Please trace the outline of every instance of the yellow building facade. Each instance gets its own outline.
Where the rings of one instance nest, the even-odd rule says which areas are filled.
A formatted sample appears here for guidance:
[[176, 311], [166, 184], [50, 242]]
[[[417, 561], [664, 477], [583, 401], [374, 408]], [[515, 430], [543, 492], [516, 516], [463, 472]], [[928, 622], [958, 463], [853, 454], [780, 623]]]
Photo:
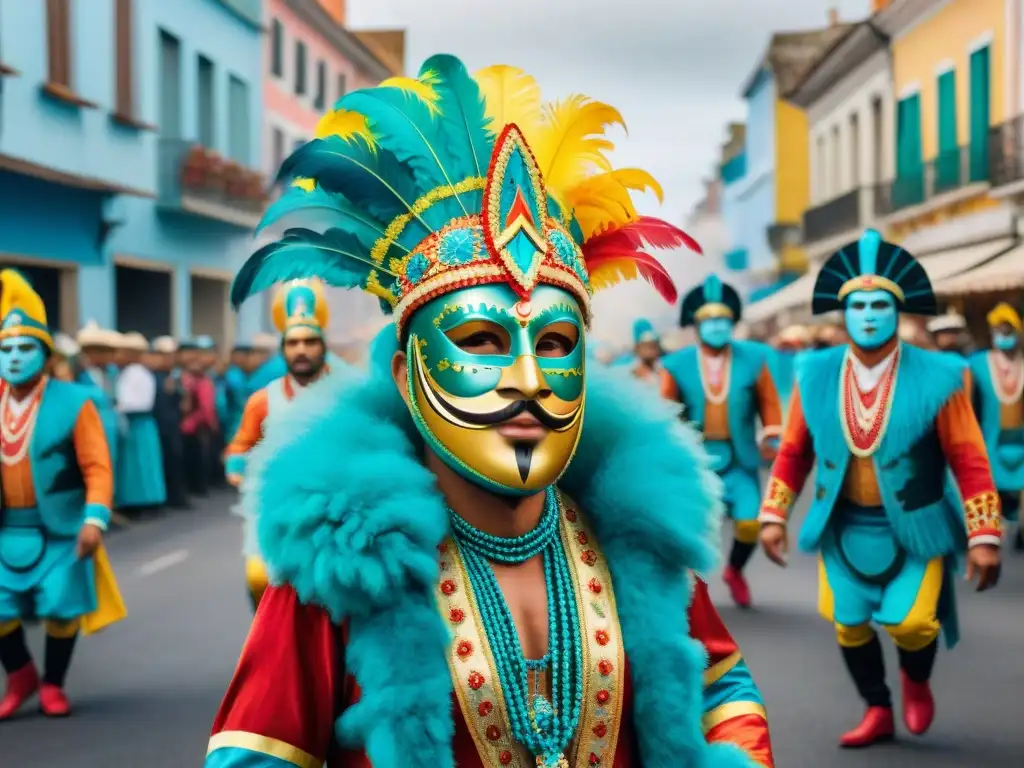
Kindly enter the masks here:
[[[781, 95], [776, 99], [775, 112], [775, 165], [776, 173], [775, 196], [775, 209], [778, 223], [799, 225], [810, 200], [809, 153], [809, 131], [807, 118], [804, 111], [784, 100]], [[806, 251], [797, 243], [782, 243], [778, 251], [779, 269], [784, 272], [802, 274], [807, 270], [808, 262]]]
[[879, 24], [891, 38], [893, 85], [897, 100], [897, 155], [891, 212], [886, 218], [887, 236], [899, 242], [924, 228], [994, 207], [996, 203], [988, 197], [987, 129], [1006, 120], [1005, 89], [1006, 0], [912, 0], [896, 3], [880, 13]]

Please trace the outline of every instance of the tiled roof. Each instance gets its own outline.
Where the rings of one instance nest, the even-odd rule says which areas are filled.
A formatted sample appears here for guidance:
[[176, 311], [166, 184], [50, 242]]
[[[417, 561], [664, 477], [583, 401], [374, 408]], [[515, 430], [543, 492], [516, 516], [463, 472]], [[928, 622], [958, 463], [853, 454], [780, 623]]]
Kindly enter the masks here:
[[766, 57], [766, 62], [773, 72], [780, 94], [785, 95], [798, 85], [802, 77], [819, 59], [822, 55], [843, 39], [855, 28], [856, 24], [840, 23], [818, 30], [777, 33], [773, 35]]

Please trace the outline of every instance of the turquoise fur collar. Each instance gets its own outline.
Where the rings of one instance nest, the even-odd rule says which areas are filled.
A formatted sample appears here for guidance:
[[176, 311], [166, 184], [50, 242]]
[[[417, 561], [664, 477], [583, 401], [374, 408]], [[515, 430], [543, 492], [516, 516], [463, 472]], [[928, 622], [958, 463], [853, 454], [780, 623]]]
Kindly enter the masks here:
[[[937, 414], [949, 399], [964, 386], [965, 361], [958, 357], [929, 351], [903, 343], [890, 421], [877, 456], [884, 463], [896, 458], [933, 428]], [[796, 360], [796, 379], [801, 395], [801, 405], [817, 450], [823, 456], [835, 457], [848, 451], [841, 425], [839, 389], [847, 345], [802, 354]]]
[[[361, 689], [362, 699], [341, 716], [335, 729], [342, 744], [365, 749], [374, 768], [405, 768], [410, 754], [430, 768], [452, 768], [451, 683], [446, 659], [450, 637], [433, 603], [438, 575], [437, 546], [447, 534], [447, 513], [432, 476], [418, 461], [419, 439], [385, 366], [391, 351], [377, 348], [375, 372], [368, 378], [346, 369], [314, 385], [279, 424], [271, 413], [263, 445], [254, 452], [251, 468], [254, 484], [246, 500], [258, 517], [258, 540], [275, 581], [291, 583], [302, 601], [324, 607], [335, 621], [349, 620], [350, 634], [345, 663]], [[732, 745], [707, 745], [702, 734], [704, 649], [687, 630], [688, 570], [706, 571], [716, 562], [721, 483], [709, 470], [695, 434], [681, 424], [676, 411], [627, 374], [594, 365], [588, 372], [586, 420], [579, 450], [561, 486], [586, 510], [611, 567], [634, 690], [634, 709], [643, 766], [656, 768], [753, 768], [753, 762]]]

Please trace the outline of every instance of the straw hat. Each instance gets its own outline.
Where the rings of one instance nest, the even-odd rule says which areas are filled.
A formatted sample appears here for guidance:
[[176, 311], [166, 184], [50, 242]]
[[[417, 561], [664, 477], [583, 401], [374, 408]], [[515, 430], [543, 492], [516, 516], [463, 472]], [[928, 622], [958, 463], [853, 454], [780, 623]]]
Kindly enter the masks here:
[[151, 348], [154, 353], [161, 354], [173, 354], [178, 350], [178, 345], [172, 337], [168, 336], [160, 336], [152, 341]]
[[120, 349], [142, 352], [149, 352], [149, 344], [145, 337], [141, 333], [135, 332], [130, 332], [120, 336]]
[[68, 335], [63, 333], [57, 333], [54, 337], [54, 348], [57, 353], [63, 357], [68, 358], [72, 358], [79, 354], [80, 350], [80, 346], [75, 340]]
[[793, 325], [787, 327], [780, 332], [777, 337], [779, 343], [786, 344], [809, 344], [813, 341], [811, 332], [806, 326], [800, 325]]
[[104, 330], [97, 324], [95, 320], [91, 320], [76, 334], [76, 341], [79, 348], [94, 347], [104, 347], [109, 348], [114, 346], [114, 339], [111, 331]]

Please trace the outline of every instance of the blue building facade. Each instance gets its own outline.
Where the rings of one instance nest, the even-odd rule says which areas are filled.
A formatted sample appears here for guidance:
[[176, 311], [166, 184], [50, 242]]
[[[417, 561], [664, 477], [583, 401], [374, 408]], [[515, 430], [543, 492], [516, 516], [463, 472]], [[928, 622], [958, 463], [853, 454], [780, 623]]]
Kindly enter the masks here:
[[[248, 253], [262, 203], [255, 174], [244, 171], [259, 166], [262, 100], [261, 3], [257, 0], [177, 0], [168, 3], [139, 0], [65, 0], [55, 3], [0, 0], [0, 63], [14, 73], [0, 81], [0, 262], [25, 269], [50, 307], [50, 325], [72, 333], [88, 320], [124, 331], [137, 330], [148, 335], [209, 333], [225, 343], [262, 327], [262, 309], [256, 304], [237, 320], [226, 306], [230, 277]], [[185, 167], [197, 157], [196, 144], [211, 184], [185, 184]], [[225, 187], [220, 169], [230, 160], [232, 184]]]

